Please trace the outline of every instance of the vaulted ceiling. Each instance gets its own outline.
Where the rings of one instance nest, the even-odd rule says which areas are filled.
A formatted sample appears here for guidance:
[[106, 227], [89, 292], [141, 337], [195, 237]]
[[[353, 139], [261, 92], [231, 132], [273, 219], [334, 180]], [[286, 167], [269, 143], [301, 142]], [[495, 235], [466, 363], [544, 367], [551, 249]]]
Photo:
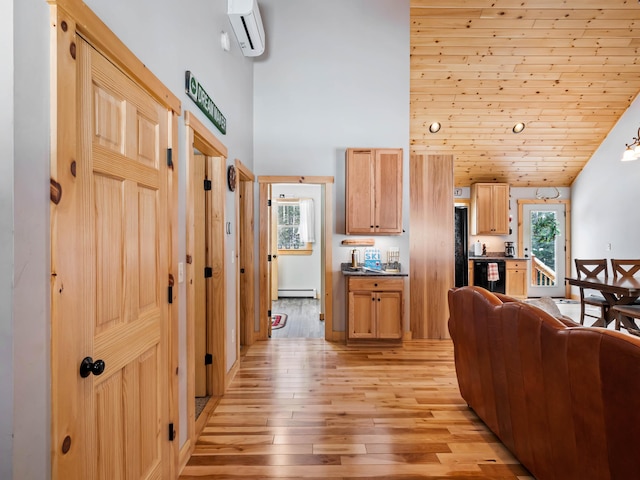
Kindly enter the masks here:
[[[455, 186], [466, 186], [476, 182], [507, 182], [515, 186], [569, 186], [640, 90], [640, 5], [637, 0], [411, 0], [411, 148], [414, 153], [449, 153], [455, 156]], [[438, 133], [429, 133], [429, 126], [435, 120], [443, 125]], [[525, 129], [518, 135], [511, 130], [517, 122], [525, 123]], [[636, 135], [629, 131], [629, 141]], [[620, 145], [621, 156], [625, 145]]]

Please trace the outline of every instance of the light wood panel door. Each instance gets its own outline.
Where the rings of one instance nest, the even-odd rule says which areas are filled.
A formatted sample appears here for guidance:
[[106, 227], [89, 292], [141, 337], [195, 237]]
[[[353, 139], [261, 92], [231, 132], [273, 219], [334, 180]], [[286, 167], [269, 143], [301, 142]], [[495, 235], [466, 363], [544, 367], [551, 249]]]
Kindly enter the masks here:
[[[56, 256], [66, 248], [72, 251], [77, 263], [60, 291], [66, 298], [52, 300], [52, 318], [64, 320], [65, 326], [53, 324], [53, 404], [54, 478], [113, 479], [149, 479], [166, 478], [170, 451], [168, 432], [168, 373], [167, 342], [168, 338], [170, 235], [167, 193], [169, 175], [166, 161], [170, 114], [105, 58], [77, 36], [77, 158], [72, 166], [75, 179], [68, 205], [75, 229], [52, 234]], [[79, 371], [82, 357], [90, 357], [95, 368], [84, 379]], [[98, 359], [104, 362], [104, 371], [100, 372]], [[74, 333], [66, 339], [63, 331]]]
[[270, 218], [270, 252], [271, 258], [270, 262], [271, 270], [271, 301], [278, 300], [279, 296], [278, 289], [278, 212], [277, 203], [272, 200], [270, 209], [271, 213]]
[[[240, 161], [236, 159], [236, 168], [239, 173], [236, 195], [236, 205], [238, 232], [237, 241], [239, 254], [238, 259], [238, 296], [237, 300], [238, 310], [238, 329], [240, 336], [238, 345], [248, 346], [252, 344], [254, 340], [255, 297], [254, 286], [254, 204], [254, 176]], [[240, 352], [236, 357], [240, 358]]]
[[194, 236], [193, 241], [194, 245], [192, 257], [195, 274], [193, 278], [194, 302], [194, 339], [193, 362], [195, 370], [195, 397], [207, 397], [207, 369], [205, 363], [205, 358], [207, 351], [207, 303], [206, 280], [204, 273], [207, 265], [207, 219], [206, 196], [207, 192], [204, 187], [206, 177], [207, 159], [205, 155], [194, 153], [193, 172], [195, 187], [193, 193], [194, 202], [193, 209], [194, 220], [193, 224]]

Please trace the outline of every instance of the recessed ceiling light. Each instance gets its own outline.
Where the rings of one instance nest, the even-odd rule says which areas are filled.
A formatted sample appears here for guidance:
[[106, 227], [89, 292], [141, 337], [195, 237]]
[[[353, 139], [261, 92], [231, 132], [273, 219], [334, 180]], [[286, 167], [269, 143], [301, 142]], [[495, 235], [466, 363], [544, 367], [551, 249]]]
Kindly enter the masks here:
[[432, 133], [437, 133], [441, 128], [441, 124], [438, 122], [433, 122], [429, 127], [429, 131]]
[[524, 130], [525, 126], [525, 124], [521, 122], [515, 124], [512, 130], [514, 134], [515, 133], [520, 133]]

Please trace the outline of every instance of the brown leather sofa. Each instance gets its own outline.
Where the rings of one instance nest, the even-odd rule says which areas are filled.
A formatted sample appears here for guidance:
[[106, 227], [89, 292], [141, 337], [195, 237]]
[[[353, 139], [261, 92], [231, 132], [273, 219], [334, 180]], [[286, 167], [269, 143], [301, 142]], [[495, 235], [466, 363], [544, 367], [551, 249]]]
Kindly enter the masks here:
[[449, 291], [450, 320], [449, 329], [454, 346], [456, 371], [461, 393], [466, 402], [505, 445], [538, 480], [640, 480], [640, 339], [624, 333], [599, 328], [573, 327], [538, 308], [503, 296], [499, 297], [479, 287], [463, 287]]

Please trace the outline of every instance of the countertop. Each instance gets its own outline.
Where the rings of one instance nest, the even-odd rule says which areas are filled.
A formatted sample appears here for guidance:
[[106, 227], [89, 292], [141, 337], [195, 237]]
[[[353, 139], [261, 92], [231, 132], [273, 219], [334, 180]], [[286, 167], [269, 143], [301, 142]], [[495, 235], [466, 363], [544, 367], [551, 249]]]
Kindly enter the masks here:
[[408, 273], [402, 271], [400, 266], [400, 272], [388, 272], [384, 270], [380, 271], [362, 270], [363, 265], [361, 263], [357, 270], [352, 269], [351, 263], [341, 263], [341, 271], [344, 276], [348, 276], [387, 277], [404, 277], [408, 276]]

